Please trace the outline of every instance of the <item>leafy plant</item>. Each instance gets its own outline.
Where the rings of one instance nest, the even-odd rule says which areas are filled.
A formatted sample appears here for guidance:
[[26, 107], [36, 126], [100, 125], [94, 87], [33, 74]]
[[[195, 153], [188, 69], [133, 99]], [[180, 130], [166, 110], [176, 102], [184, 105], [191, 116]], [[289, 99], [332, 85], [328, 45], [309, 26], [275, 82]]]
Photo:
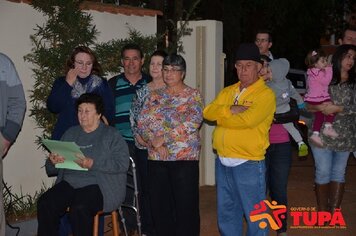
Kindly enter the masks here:
[[34, 89], [30, 91], [30, 101], [32, 105], [30, 109], [30, 116], [35, 118], [38, 127], [43, 129], [43, 137], [46, 138], [50, 137], [51, 132], [56, 121], [56, 116], [48, 111], [46, 107], [46, 101], [51, 89], [53, 83], [56, 78], [63, 74], [66, 59], [77, 45], [92, 45], [98, 33], [95, 27], [92, 23], [92, 18], [90, 14], [82, 12], [79, 7], [82, 0], [75, 1], [71, 0], [33, 0], [32, 3], [33, 8], [43, 13], [48, 20], [42, 26], [37, 25], [35, 29], [36, 33], [30, 36], [31, 41], [34, 46], [29, 54], [24, 57], [25, 60], [32, 63], [35, 67], [32, 69], [35, 80]]
[[[34, 65], [32, 69], [35, 82], [34, 87], [30, 92], [30, 101], [32, 105], [30, 109], [30, 117], [34, 117], [37, 127], [43, 130], [42, 135], [37, 138], [37, 144], [43, 138], [49, 138], [56, 122], [56, 115], [48, 111], [46, 107], [46, 100], [49, 95], [55, 79], [63, 75], [66, 60], [76, 46], [83, 45], [91, 47], [96, 54], [101, 65], [106, 75], [122, 72], [120, 53], [123, 46], [128, 43], [136, 43], [141, 47], [145, 55], [145, 60], [144, 71], [148, 73], [148, 67], [149, 57], [157, 47], [159, 41], [162, 40], [162, 35], [157, 35], [145, 36], [141, 33], [127, 25], [129, 32], [129, 37], [125, 39], [117, 39], [102, 43], [96, 43], [96, 37], [99, 33], [93, 24], [91, 14], [80, 11], [80, 5], [83, 0], [33, 0], [32, 3], [33, 8], [44, 14], [47, 19], [45, 23], [41, 26], [37, 25], [35, 29], [35, 34], [30, 36], [33, 47], [30, 54], [25, 55], [24, 59]], [[182, 20], [181, 25], [177, 31], [178, 37], [178, 42], [185, 35], [189, 35], [192, 30], [187, 27], [187, 22]], [[180, 43], [178, 48], [168, 48], [169, 53], [175, 51], [182, 52], [183, 48]], [[196, 0], [193, 9], [202, 0]], [[187, 13], [188, 19], [192, 10]]]
[[120, 39], [112, 40], [108, 42], [96, 44], [94, 49], [103, 69], [105, 73], [118, 73], [122, 72], [121, 60], [121, 56], [120, 54], [122, 47], [128, 43], [134, 43], [140, 46], [145, 56], [144, 72], [148, 72], [149, 57], [155, 50], [160, 37], [156, 36], [144, 36], [138, 31], [134, 29], [127, 25], [129, 32], [129, 37], [124, 39]]
[[48, 190], [48, 188], [43, 182], [40, 190], [35, 192], [33, 195], [25, 194], [22, 193], [18, 194], [13, 193], [12, 187], [4, 183], [3, 193], [4, 199], [4, 206], [6, 218], [9, 222], [23, 221], [24, 220], [35, 217], [37, 212], [37, 202], [39, 198], [44, 192]]
[[41, 26], [37, 25], [35, 34], [30, 36], [33, 46], [32, 51], [23, 58], [27, 61], [30, 62], [35, 66], [32, 70], [35, 81], [34, 88], [30, 92], [30, 101], [33, 105], [30, 109], [30, 117], [34, 118], [38, 128], [43, 129], [42, 135], [37, 139], [38, 144], [41, 138], [49, 138], [56, 122], [56, 115], [48, 111], [46, 107], [46, 101], [48, 97], [55, 79], [63, 75], [66, 60], [76, 46], [81, 45], [91, 46], [97, 55], [105, 73], [116, 73], [121, 72], [120, 63], [120, 52], [122, 47], [127, 43], [134, 42], [141, 46], [146, 55], [150, 55], [156, 47], [158, 41], [158, 37], [152, 36], [144, 36], [139, 32], [129, 27], [129, 38], [120, 40], [112, 40], [106, 43], [96, 44], [95, 42], [98, 32], [92, 22], [92, 16], [88, 13], [82, 12], [79, 7], [82, 0], [77, 1], [69, 0], [32, 0], [32, 7], [41, 12], [47, 17], [47, 21]]
[[173, 11], [170, 19], [166, 17], [165, 22], [166, 32], [169, 36], [169, 40], [168, 51], [171, 52], [183, 53], [184, 51], [182, 39], [185, 36], [191, 35], [193, 29], [188, 27], [189, 20], [192, 20], [197, 9], [199, 5], [202, 1], [200, 0], [196, 0], [192, 2], [189, 2], [190, 6], [186, 10], [184, 7], [184, 2], [181, 0], [177, 0], [179, 1], [174, 1], [174, 5], [173, 10], [165, 10], [165, 16], [169, 15], [169, 11]]

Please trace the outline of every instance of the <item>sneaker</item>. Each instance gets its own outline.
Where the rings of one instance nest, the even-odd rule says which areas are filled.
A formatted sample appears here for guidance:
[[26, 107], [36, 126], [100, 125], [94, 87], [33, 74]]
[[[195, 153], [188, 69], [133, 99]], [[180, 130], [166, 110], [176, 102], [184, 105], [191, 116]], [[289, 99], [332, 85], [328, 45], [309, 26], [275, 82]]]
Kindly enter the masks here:
[[314, 134], [310, 136], [310, 140], [315, 146], [319, 147], [323, 147], [323, 143], [319, 135], [315, 134]]
[[308, 154], [308, 147], [305, 143], [301, 143], [298, 148], [298, 156], [307, 156]]
[[332, 126], [326, 126], [323, 130], [323, 134], [326, 136], [333, 138], [334, 138], [338, 137], [338, 133], [336, 132]]

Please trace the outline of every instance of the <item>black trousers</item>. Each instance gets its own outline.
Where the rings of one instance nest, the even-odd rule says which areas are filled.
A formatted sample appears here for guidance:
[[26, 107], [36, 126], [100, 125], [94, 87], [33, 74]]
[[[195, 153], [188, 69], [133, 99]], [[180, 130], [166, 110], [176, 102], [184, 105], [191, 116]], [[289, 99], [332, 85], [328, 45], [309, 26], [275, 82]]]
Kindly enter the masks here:
[[94, 217], [98, 211], [103, 210], [103, 197], [98, 185], [91, 185], [78, 189], [74, 189], [70, 184], [65, 181], [62, 181], [55, 185], [41, 196], [38, 201], [37, 207], [38, 229], [38, 236], [47, 236], [52, 235], [54, 236], [59, 234], [59, 230], [60, 218], [65, 214], [68, 207], [70, 207], [70, 211], [68, 212], [68, 216], [72, 229], [73, 235], [78, 236], [87, 236], [93, 234], [93, 227]]
[[142, 227], [142, 232], [147, 235], [151, 236], [155, 235], [155, 231], [152, 218], [152, 213], [148, 188], [149, 183], [148, 180], [148, 155], [147, 150], [143, 150], [136, 148], [136, 161], [138, 182], [139, 194], [138, 193], [139, 201], [140, 211]]
[[158, 236], [183, 236], [198, 236], [200, 232], [199, 196], [199, 161], [149, 161], [148, 162], [149, 190], [154, 225]]

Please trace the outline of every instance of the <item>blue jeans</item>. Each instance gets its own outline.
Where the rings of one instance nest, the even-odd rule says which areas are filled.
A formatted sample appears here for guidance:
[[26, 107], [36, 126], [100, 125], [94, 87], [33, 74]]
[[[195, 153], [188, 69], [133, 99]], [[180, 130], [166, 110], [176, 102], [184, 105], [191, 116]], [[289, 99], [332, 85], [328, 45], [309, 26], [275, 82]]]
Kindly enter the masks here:
[[[272, 200], [276, 201], [280, 205], [288, 205], [287, 196], [287, 190], [288, 178], [290, 171], [292, 160], [292, 148], [290, 142], [284, 143], [271, 144], [268, 148], [266, 154], [266, 175], [267, 189]], [[281, 219], [282, 223], [282, 227], [276, 231], [279, 233], [287, 231], [287, 214], [288, 213], [284, 214], [285, 218]]]
[[217, 207], [218, 225], [221, 236], [238, 236], [243, 234], [243, 217], [245, 216], [248, 225], [247, 234], [249, 236], [264, 236], [268, 235], [268, 226], [264, 229], [259, 228], [259, 222], [251, 222], [249, 219], [250, 212], [254, 209], [254, 205], [259, 203], [262, 200], [266, 199], [265, 166], [265, 161], [248, 161], [235, 167], [227, 167], [221, 164], [220, 159], [217, 157], [215, 162], [217, 191]]
[[313, 146], [311, 146], [315, 162], [315, 183], [320, 184], [326, 184], [332, 181], [341, 183], [345, 183], [345, 174], [347, 163], [349, 156], [350, 152], [338, 152]]

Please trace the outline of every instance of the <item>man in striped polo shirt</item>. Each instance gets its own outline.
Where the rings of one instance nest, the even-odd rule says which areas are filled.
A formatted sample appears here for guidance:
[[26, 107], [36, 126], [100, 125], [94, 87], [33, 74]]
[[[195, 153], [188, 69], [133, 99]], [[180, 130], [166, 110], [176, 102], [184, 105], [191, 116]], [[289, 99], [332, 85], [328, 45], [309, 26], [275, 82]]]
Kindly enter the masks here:
[[[149, 82], [150, 77], [142, 72], [142, 68], [144, 61], [144, 56], [140, 47], [135, 44], [126, 44], [121, 51], [121, 62], [124, 69], [124, 72], [110, 79], [109, 84], [112, 89], [115, 101], [115, 114], [113, 126], [119, 131], [127, 143], [129, 148], [130, 155], [134, 160], [137, 165], [138, 170], [137, 173], [139, 193], [141, 192], [140, 179], [140, 168], [147, 168], [139, 164], [139, 157], [145, 154], [147, 159], [147, 151], [136, 148], [130, 122], [130, 110], [133, 98], [136, 94], [136, 91]], [[134, 232], [136, 228], [136, 217], [131, 210], [124, 211], [124, 215], [126, 219], [126, 225], [130, 233]], [[128, 188], [127, 190], [126, 197], [127, 201], [132, 201], [133, 195], [134, 194], [133, 190]], [[128, 182], [132, 184], [132, 179], [128, 178]]]

